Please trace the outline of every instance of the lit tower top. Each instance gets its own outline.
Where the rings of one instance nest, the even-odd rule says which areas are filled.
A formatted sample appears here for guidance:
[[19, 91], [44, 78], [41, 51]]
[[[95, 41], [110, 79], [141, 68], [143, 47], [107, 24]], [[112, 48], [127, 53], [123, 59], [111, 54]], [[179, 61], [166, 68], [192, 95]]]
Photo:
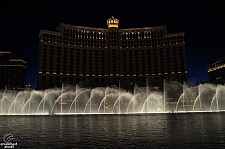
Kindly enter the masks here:
[[109, 28], [118, 28], [119, 20], [115, 18], [114, 17], [113, 15], [111, 18], [107, 20], [108, 29]]

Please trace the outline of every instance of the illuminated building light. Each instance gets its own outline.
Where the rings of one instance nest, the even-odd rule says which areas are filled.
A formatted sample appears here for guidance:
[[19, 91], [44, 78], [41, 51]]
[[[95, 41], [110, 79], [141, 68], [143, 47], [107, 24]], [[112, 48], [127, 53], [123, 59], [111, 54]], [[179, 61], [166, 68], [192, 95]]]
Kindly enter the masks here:
[[63, 75], [63, 73], [60, 73], [60, 75]]
[[214, 68], [209, 68], [208, 71], [209, 72], [223, 68], [225, 68], [225, 64], [221, 65], [212, 67]]
[[171, 74], [175, 74], [175, 72], [171, 72]]
[[56, 72], [53, 72], [53, 74], [56, 74]]
[[161, 75], [161, 73], [158, 73], [158, 75]]
[[27, 62], [21, 59], [9, 59], [10, 63], [12, 61], [17, 62], [20, 61], [18, 62], [22, 62], [26, 64]]
[[180, 71], [177, 73], [182, 73]]
[[156, 74], [151, 74], [154, 75]]
[[113, 15], [111, 18], [106, 21], [108, 26], [108, 28], [118, 28], [119, 20], [115, 18], [114, 17]]
[[21, 65], [0, 65], [1, 66], [20, 66], [26, 68], [25, 66]]
[[49, 74], [49, 72], [46, 72], [46, 74]]
[[167, 72], [163, 74], [169, 74]]
[[69, 74], [67, 73], [67, 75], [71, 75]]
[[41, 74], [43, 72], [38, 72]]

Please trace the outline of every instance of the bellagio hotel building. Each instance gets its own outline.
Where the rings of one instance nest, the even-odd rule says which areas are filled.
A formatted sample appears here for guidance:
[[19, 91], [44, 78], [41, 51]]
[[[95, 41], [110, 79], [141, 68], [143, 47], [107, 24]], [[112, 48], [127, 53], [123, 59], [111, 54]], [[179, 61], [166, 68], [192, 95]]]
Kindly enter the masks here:
[[109, 28], [97, 28], [71, 25], [63, 23], [59, 23], [57, 31], [53, 31], [41, 30], [39, 35], [40, 39], [38, 83], [38, 89], [42, 89], [56, 87], [61, 87], [62, 83], [73, 84], [71, 85], [80, 84], [89, 87], [118, 85], [121, 84], [136, 84], [141, 87], [146, 86], [146, 81], [150, 87], [162, 89], [163, 85], [163, 81], [177, 81], [183, 83], [183, 81], [188, 82], [187, 73], [185, 49], [184, 32], [178, 33], [167, 34], [167, 26], [163, 25], [161, 26], [138, 28], [130, 28], [122, 29], [118, 28], [119, 20], [113, 17], [112, 17], [106, 21]]

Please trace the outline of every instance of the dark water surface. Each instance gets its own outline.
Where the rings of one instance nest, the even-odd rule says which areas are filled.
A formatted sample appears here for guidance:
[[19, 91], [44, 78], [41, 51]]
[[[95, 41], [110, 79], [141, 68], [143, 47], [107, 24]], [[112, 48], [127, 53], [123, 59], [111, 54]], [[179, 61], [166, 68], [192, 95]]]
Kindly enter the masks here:
[[[12, 141], [18, 145], [13, 148], [41, 148], [45, 149], [50, 148], [183, 148], [225, 148], [225, 113], [188, 113], [184, 114], [160, 114], [138, 115], [101, 115], [51, 116], [0, 116], [0, 144], [4, 142], [1, 138], [7, 133], [11, 133], [16, 139]], [[4, 146], [0, 145], [0, 148], [4, 148]]]

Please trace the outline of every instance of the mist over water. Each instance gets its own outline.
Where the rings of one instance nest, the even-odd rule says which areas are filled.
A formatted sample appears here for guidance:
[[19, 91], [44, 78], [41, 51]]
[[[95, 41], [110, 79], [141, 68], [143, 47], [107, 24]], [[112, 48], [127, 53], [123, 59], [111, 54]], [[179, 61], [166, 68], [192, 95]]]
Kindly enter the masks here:
[[165, 82], [164, 87], [162, 91], [152, 89], [147, 85], [143, 87], [134, 86], [134, 89], [131, 93], [120, 88], [100, 87], [89, 89], [91, 88], [81, 88], [78, 86], [72, 86], [68, 85], [61, 88], [48, 89], [44, 90], [20, 91], [18, 92], [10, 90], [5, 90], [0, 93], [0, 114], [5, 115], [25, 115], [29, 114], [33, 115], [70, 114], [125, 114], [152, 113], [168, 113], [191, 112], [217, 112], [225, 110], [225, 85], [201, 84], [197, 86], [189, 86], [186, 84], [182, 84], [175, 82], [171, 82], [169, 83]]

